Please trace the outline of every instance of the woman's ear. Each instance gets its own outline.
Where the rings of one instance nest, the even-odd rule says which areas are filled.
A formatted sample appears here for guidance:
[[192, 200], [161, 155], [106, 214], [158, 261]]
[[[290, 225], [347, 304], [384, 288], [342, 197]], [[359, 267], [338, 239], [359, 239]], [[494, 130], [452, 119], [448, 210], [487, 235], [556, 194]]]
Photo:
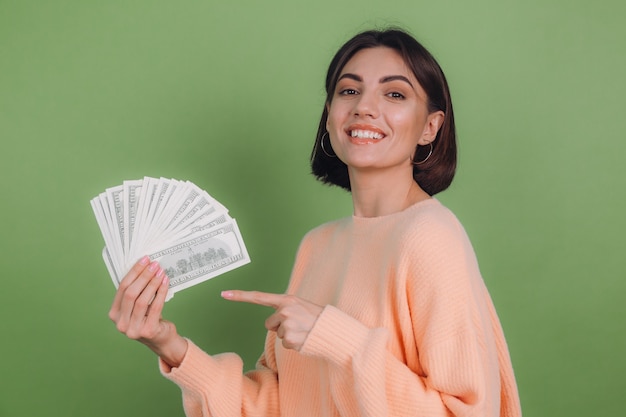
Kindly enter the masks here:
[[435, 140], [436, 136], [444, 121], [445, 117], [445, 113], [442, 111], [436, 111], [428, 115], [421, 138], [417, 143], [421, 145], [426, 145], [430, 143]]

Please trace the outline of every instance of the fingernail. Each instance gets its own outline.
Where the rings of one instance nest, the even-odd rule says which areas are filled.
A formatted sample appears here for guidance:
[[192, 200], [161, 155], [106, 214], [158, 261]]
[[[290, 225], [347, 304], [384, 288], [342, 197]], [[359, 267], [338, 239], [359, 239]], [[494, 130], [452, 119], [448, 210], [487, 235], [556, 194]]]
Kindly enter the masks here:
[[159, 266], [158, 262], [154, 261], [156, 262], [152, 262], [149, 267], [148, 266], [149, 271], [153, 272], [156, 271]]
[[148, 264], [149, 262], [149, 257], [147, 256], [142, 257], [139, 261], [139, 264], [144, 266]]
[[160, 267], [156, 275], [158, 277], [162, 277], [164, 274], [164, 270], [161, 268]]
[[226, 299], [228, 299], [232, 298], [233, 294], [233, 292], [231, 291], [222, 291], [221, 294], [222, 297]]
[[167, 276], [165, 275], [162, 280], [162, 285], [167, 286], [169, 285], [169, 280]]

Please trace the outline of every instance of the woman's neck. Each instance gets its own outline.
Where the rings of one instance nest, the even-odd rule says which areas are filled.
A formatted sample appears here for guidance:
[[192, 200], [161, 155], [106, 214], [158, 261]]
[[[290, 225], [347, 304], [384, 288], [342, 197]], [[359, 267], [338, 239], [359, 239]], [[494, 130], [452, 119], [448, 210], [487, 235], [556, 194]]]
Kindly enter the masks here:
[[354, 211], [354, 215], [358, 217], [377, 217], [391, 214], [402, 211], [411, 206], [419, 202], [430, 198], [428, 194], [419, 187], [412, 177], [404, 175], [400, 177], [391, 173], [389, 175], [379, 172], [369, 174], [361, 172], [357, 173], [350, 172], [350, 177], [351, 189]]

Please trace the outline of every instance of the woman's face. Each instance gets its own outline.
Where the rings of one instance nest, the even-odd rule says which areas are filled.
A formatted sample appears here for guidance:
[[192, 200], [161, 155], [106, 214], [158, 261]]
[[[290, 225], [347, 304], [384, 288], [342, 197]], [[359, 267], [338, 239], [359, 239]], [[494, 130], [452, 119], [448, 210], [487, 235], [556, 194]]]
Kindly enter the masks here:
[[400, 167], [403, 173], [405, 168], [412, 174], [412, 159], [417, 145], [426, 145], [435, 139], [437, 131], [443, 121], [443, 112], [436, 112], [429, 114], [427, 107], [427, 96], [402, 58], [395, 50], [384, 47], [362, 49], [355, 54], [345, 66], [340, 75], [331, 101], [328, 105], [328, 117], [326, 126], [333, 149], [339, 158], [348, 166], [350, 171], [395, 168]]

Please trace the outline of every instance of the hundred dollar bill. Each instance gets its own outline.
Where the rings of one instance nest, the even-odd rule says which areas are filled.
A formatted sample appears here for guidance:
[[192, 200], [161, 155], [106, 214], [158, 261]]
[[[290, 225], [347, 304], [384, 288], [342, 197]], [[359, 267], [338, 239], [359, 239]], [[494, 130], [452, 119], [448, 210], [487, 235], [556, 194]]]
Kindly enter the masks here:
[[114, 230], [114, 223], [110, 214], [108, 201], [105, 193], [101, 193], [98, 197], [92, 199], [91, 204], [93, 210], [97, 221], [102, 233], [108, 251], [111, 255], [111, 260], [110, 265], [119, 273], [123, 268], [122, 260], [123, 261], [121, 248], [119, 246], [119, 239], [116, 239], [116, 230]]
[[169, 279], [169, 286], [168, 299], [177, 292], [249, 263], [250, 259], [235, 220], [231, 219], [228, 223], [216, 228], [212, 228], [173, 246], [159, 250], [148, 255], [150, 259], [159, 262]]
[[136, 216], [139, 204], [139, 198], [143, 184], [143, 180], [136, 180], [134, 181], [124, 181], [123, 186], [123, 199], [124, 208], [123, 210], [124, 222], [127, 227], [124, 236], [124, 253], [129, 253], [133, 240], [134, 231], [135, 231]]

